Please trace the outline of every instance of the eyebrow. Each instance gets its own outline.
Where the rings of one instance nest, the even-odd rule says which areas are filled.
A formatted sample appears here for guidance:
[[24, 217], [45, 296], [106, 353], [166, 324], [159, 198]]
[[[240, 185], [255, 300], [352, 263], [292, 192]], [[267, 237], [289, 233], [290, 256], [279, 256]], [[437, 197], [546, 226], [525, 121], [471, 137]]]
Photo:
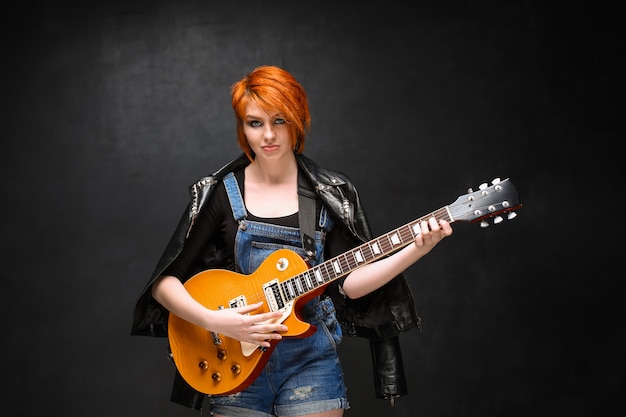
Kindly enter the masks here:
[[[269, 118], [272, 119], [280, 118], [284, 118], [284, 116], [280, 112], [273, 115], [269, 115]], [[251, 119], [249, 118], [256, 119], [262, 119], [264, 118], [257, 115], [251, 114], [247, 114], [246, 117], [246, 119]]]

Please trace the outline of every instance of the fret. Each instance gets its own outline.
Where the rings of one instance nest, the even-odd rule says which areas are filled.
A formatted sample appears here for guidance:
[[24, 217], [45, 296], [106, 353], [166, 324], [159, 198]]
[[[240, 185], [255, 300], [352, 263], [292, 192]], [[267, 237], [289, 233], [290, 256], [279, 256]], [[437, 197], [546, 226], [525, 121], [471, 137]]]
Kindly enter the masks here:
[[379, 238], [380, 247], [381, 247], [382, 254], [388, 253], [391, 249], [393, 246], [390, 240], [390, 235], [389, 234], [385, 235], [384, 235]]
[[322, 285], [326, 283], [327, 279], [326, 278], [327, 273], [326, 270], [326, 266], [327, 262], [322, 262], [324, 263], [319, 264], [317, 268], [317, 272], [316, 277], [317, 275], [318, 280], [321, 280]]
[[331, 261], [323, 263], [323, 277], [325, 282], [327, 282], [331, 281], [334, 276], [334, 272], [332, 268]]
[[363, 263], [364, 261], [362, 253], [360, 249], [359, 249], [355, 251], [354, 250], [353, 254], [357, 263]]
[[336, 272], [340, 272], [342, 274], [340, 275], [345, 275], [351, 271], [347, 257], [345, 255], [341, 255], [336, 258], [337, 262], [335, 268]]
[[377, 255], [381, 253], [379, 245], [377, 241], [375, 241], [370, 244], [370, 247], [374, 255]]
[[414, 230], [413, 226], [406, 226], [404, 229], [404, 234], [405, 234], [408, 236], [404, 239], [408, 241], [413, 241], [417, 235]]
[[298, 294], [299, 295], [304, 293], [304, 289], [302, 285], [302, 283], [298, 277], [297, 275], [294, 279], [296, 290]]
[[315, 267], [314, 270], [314, 274], [318, 284], [322, 284], [324, 281], [322, 276], [321, 271], [319, 267]]
[[355, 265], [353, 262], [354, 261], [353, 257], [350, 256], [346, 253], [341, 256], [340, 262], [342, 267], [342, 270], [346, 273], [347, 273], [353, 270]]
[[361, 245], [361, 249], [366, 261], [367, 262], [371, 261], [374, 257], [374, 255], [369, 244], [363, 244], [365, 245]]
[[348, 270], [350, 271], [355, 269], [358, 267], [358, 263], [354, 257], [355, 256], [349, 256], [347, 253], [343, 258], [345, 261], [346, 266], [343, 270]]
[[308, 289], [310, 290], [314, 288], [314, 285], [311, 279], [310, 272], [310, 270], [308, 270], [304, 273], [305, 277], [305, 281]]
[[332, 268], [330, 266], [330, 261], [328, 262], [324, 262], [322, 265], [324, 269], [324, 272], [323, 277], [325, 282], [329, 282], [333, 280], [334, 278], [334, 272]]

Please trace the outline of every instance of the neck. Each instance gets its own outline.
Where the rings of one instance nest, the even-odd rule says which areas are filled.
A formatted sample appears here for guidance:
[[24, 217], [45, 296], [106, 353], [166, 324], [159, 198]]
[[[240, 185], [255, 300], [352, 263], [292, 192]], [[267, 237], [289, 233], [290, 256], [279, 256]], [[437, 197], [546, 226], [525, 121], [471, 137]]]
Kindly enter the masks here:
[[278, 160], [261, 160], [257, 157], [247, 168], [247, 174], [252, 177], [257, 181], [269, 184], [277, 184], [286, 182], [297, 176], [298, 168], [297, 162], [294, 154], [290, 154], [289, 157]]

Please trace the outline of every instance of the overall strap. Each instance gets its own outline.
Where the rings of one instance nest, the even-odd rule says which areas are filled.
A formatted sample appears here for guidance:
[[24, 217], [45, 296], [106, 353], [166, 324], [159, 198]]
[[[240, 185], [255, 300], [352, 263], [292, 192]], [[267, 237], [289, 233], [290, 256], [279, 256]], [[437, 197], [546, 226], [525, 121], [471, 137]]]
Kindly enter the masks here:
[[298, 178], [299, 215], [299, 225], [303, 248], [309, 257], [316, 259], [315, 225], [316, 211], [316, 202], [317, 194], [311, 190], [303, 173], [299, 169]]
[[223, 179], [234, 217], [237, 222], [239, 222], [247, 217], [247, 213], [243, 199], [238, 183], [233, 172], [229, 172]]

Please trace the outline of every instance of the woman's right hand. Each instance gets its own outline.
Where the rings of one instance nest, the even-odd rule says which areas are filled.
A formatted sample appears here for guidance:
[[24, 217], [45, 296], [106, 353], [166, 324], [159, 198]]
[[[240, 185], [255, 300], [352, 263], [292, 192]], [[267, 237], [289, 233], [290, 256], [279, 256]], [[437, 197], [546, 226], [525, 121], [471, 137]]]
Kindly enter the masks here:
[[260, 308], [264, 304], [261, 302], [245, 306], [215, 310], [211, 310], [210, 319], [209, 330], [227, 337], [254, 344], [264, 347], [270, 347], [269, 340], [282, 340], [281, 332], [287, 331], [287, 326], [279, 322], [282, 316], [282, 312], [272, 312], [252, 314]]

